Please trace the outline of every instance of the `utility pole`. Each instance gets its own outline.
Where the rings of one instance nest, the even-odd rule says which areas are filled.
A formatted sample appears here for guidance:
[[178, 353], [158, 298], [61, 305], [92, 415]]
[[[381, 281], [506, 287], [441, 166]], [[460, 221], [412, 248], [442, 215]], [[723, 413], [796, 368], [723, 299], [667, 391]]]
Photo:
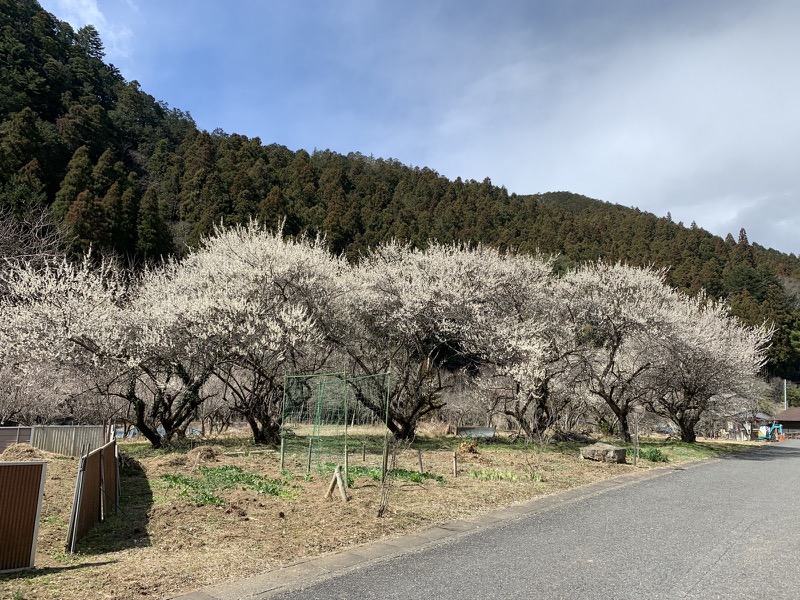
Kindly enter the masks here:
[[784, 410], [788, 410], [787, 391], [787, 383], [785, 378], [784, 377], [783, 384], [783, 388], [784, 406]]

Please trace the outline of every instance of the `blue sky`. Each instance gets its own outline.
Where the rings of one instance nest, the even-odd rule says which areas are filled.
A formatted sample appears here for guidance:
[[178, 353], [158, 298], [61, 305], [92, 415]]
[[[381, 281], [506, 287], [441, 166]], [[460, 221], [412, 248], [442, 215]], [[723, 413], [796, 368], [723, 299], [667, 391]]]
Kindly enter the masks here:
[[800, 76], [800, 4], [794, 0], [496, 0], [320, 1], [272, 0], [39, 0], [44, 8], [77, 27], [90, 22], [100, 31], [109, 61], [154, 97], [191, 114], [202, 129], [220, 128], [296, 149], [328, 149], [396, 159], [413, 166], [427, 166], [449, 178], [486, 179], [520, 194], [565, 190], [691, 222], [720, 235], [746, 228], [750, 241], [800, 255]]

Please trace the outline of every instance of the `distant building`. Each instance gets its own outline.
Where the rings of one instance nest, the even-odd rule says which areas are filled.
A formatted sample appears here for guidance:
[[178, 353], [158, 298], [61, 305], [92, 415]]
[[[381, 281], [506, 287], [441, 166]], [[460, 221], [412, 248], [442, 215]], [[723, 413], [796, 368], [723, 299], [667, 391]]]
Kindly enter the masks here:
[[775, 421], [779, 423], [783, 426], [783, 433], [788, 438], [800, 438], [800, 407], [792, 407], [775, 415]]

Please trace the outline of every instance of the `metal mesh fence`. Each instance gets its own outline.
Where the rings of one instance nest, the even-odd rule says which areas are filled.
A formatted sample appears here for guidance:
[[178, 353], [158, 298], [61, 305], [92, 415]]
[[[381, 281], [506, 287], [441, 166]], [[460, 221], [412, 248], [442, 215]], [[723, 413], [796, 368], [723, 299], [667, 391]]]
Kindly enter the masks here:
[[389, 379], [388, 373], [359, 377], [348, 377], [343, 373], [325, 373], [321, 374], [292, 375], [285, 378], [281, 434], [281, 469], [307, 474], [314, 470], [332, 473], [337, 465], [342, 465], [346, 475], [350, 466], [381, 469], [386, 447], [387, 394]]

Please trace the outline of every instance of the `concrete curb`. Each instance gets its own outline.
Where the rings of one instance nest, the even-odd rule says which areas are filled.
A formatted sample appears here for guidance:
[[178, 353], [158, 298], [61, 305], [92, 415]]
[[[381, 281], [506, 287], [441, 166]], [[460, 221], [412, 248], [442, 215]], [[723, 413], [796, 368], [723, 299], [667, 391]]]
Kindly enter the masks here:
[[719, 460], [715, 459], [697, 461], [676, 467], [659, 467], [648, 472], [624, 475], [559, 493], [533, 499], [489, 512], [475, 517], [437, 525], [398, 537], [365, 543], [340, 552], [302, 560], [244, 579], [229, 581], [204, 587], [189, 593], [173, 597], [174, 600], [262, 600], [283, 592], [291, 591], [366, 565], [389, 560], [406, 553], [419, 551], [494, 527], [602, 494], [610, 490], [645, 481]]

